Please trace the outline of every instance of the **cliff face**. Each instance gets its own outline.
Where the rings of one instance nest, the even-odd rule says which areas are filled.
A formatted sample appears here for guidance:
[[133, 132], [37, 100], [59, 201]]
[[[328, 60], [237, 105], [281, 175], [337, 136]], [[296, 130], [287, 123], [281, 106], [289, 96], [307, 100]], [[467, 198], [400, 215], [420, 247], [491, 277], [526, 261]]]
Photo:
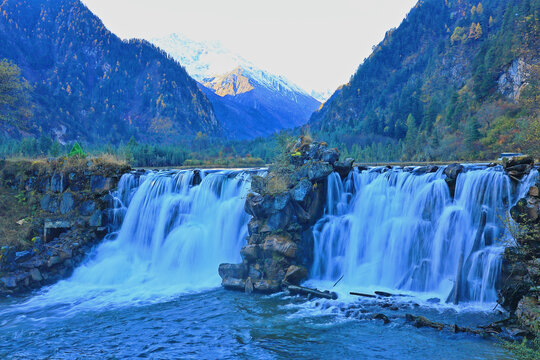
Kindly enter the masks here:
[[24, 291], [43, 286], [68, 276], [92, 246], [100, 241], [108, 231], [112, 199], [108, 191], [115, 188], [122, 174], [130, 170], [127, 166], [97, 159], [73, 159], [62, 158], [48, 161], [0, 161], [0, 216], [1, 220], [0, 229], [0, 296]]
[[326, 177], [335, 170], [345, 177], [351, 169], [353, 160], [339, 161], [339, 152], [335, 149], [328, 149], [327, 144], [315, 142], [311, 143], [301, 139], [296, 143], [291, 151], [287, 153], [280, 163], [270, 168], [267, 177], [254, 176], [252, 180], [251, 191], [246, 200], [245, 211], [253, 217], [248, 225], [249, 236], [248, 243], [241, 251], [243, 262], [239, 264], [220, 264], [219, 273], [223, 280], [222, 284], [225, 288], [245, 291], [249, 293], [253, 291], [267, 293], [280, 291], [283, 284], [297, 285], [308, 276], [307, 268], [312, 261], [313, 247], [313, 239], [310, 227], [322, 216], [326, 199]]

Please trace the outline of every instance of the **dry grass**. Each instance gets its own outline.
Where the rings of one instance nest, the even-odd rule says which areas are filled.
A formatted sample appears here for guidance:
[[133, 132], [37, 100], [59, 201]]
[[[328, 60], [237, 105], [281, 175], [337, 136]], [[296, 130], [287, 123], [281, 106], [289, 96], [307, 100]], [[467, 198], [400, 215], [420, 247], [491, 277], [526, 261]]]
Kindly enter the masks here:
[[31, 246], [31, 238], [37, 234], [30, 218], [32, 214], [36, 212], [37, 203], [37, 199], [30, 196], [24, 192], [0, 186], [0, 246], [10, 245], [16, 247], [17, 250], [22, 250]]

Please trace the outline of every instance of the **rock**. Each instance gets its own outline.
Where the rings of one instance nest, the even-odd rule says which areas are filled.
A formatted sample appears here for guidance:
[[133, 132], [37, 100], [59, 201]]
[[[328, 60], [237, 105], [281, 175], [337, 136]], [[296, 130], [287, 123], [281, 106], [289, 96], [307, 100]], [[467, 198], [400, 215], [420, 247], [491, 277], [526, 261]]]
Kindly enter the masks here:
[[254, 218], [252, 218], [248, 223], [248, 233], [250, 236], [254, 234], [258, 234], [259, 232], [260, 224], [261, 226], [260, 221]]
[[27, 250], [23, 251], [17, 252], [15, 254], [15, 262], [22, 262], [29, 259], [32, 255], [32, 252]]
[[35, 268], [34, 268], [30, 270], [30, 275], [33, 281], [39, 282], [43, 280], [43, 278], [39, 269]]
[[283, 210], [287, 206], [290, 199], [290, 196], [288, 192], [283, 193], [275, 195], [274, 197], [272, 210], [274, 211], [272, 212], [278, 212]]
[[230, 290], [245, 291], [246, 280], [235, 278], [223, 278], [222, 282], [222, 286], [225, 288]]
[[321, 181], [327, 178], [333, 171], [333, 167], [329, 163], [323, 162], [313, 162], [306, 165], [306, 171], [308, 179], [312, 182], [316, 182]]
[[272, 293], [277, 292], [281, 290], [281, 283], [280, 281], [272, 280], [258, 280], [253, 283], [254, 288], [257, 292], [266, 293]]
[[532, 199], [522, 198], [510, 209], [510, 213], [513, 219], [517, 222], [521, 224], [531, 224], [536, 222], [540, 220], [540, 201], [533, 201]]
[[245, 293], [247, 294], [251, 294], [253, 292], [254, 288], [253, 284], [250, 277], [249, 276], [246, 280], [245, 285]]
[[438, 166], [434, 165], [426, 165], [428, 166], [423, 166], [415, 168], [413, 171], [413, 173], [418, 175], [423, 174], [436, 172], [438, 170]]
[[540, 333], [540, 304], [537, 297], [533, 296], [524, 296], [519, 302], [516, 309], [516, 316], [523, 327], [534, 333]]
[[67, 221], [46, 221], [44, 225], [44, 242], [48, 242], [55, 238], [70, 228], [71, 228], [71, 224]]
[[339, 156], [340, 156], [339, 152], [337, 149], [333, 148], [334, 149], [329, 149], [322, 152], [322, 154], [321, 159], [326, 162], [333, 165], [335, 162], [339, 160]]
[[112, 190], [114, 186], [114, 182], [112, 178], [108, 177], [104, 177], [100, 175], [92, 175], [90, 181], [90, 187], [92, 192], [103, 192]]
[[193, 172], [193, 177], [191, 183], [192, 186], [196, 186], [200, 184], [202, 182], [202, 178], [201, 171], [197, 169], [196, 168]]
[[291, 191], [291, 195], [293, 200], [297, 202], [304, 202], [308, 194], [312, 191], [312, 187], [313, 185], [310, 181], [306, 179], [302, 179]]
[[69, 212], [74, 209], [74, 201], [73, 196], [70, 192], [66, 192], [62, 194], [62, 196], [60, 206], [60, 213], [65, 214]]
[[531, 156], [527, 155], [522, 155], [520, 156], [508, 157], [504, 157], [502, 161], [503, 162], [503, 166], [506, 170], [512, 167], [519, 165], [531, 165], [531, 167], [534, 163], [534, 159]]
[[348, 158], [343, 161], [336, 161], [334, 164], [334, 170], [339, 174], [342, 179], [345, 179], [348, 175], [352, 169], [352, 166], [354, 162], [354, 159], [350, 158]]
[[17, 286], [17, 280], [15, 276], [6, 276], [1, 278], [0, 279], [0, 280], [4, 285], [7, 288], [16, 288]]
[[94, 212], [96, 208], [96, 203], [93, 201], [89, 200], [82, 203], [79, 210], [82, 216], [90, 216]]
[[51, 191], [58, 193], [61, 193], [65, 191], [67, 187], [67, 181], [65, 181], [64, 176], [63, 174], [54, 172], [52, 176], [50, 182], [50, 187]]
[[50, 268], [56, 265], [61, 263], [62, 261], [60, 257], [55, 255], [53, 256], [52, 256], [48, 259], [47, 266]]
[[263, 196], [250, 193], [246, 199], [245, 206], [245, 212], [251, 215], [257, 219], [265, 218], [270, 212], [270, 207], [268, 203]]
[[440, 303], [441, 300], [438, 298], [430, 298], [426, 300], [428, 301], [426, 302], [434, 304], [436, 303]]
[[373, 316], [374, 319], [378, 319], [383, 320], [384, 324], [386, 324], [390, 323], [390, 321], [388, 317], [385, 314], [379, 313]]
[[54, 213], [58, 210], [58, 203], [56, 199], [50, 195], [46, 195], [41, 198], [40, 203], [42, 210]]
[[286, 275], [285, 273], [284, 281], [290, 284], [297, 285], [299, 285], [303, 280], [307, 278], [308, 274], [307, 270], [305, 267], [301, 266], [291, 265], [287, 270]]
[[89, 220], [89, 226], [95, 227], [99, 227], [102, 226], [102, 212], [99, 210], [95, 210]]
[[529, 189], [529, 193], [528, 191], [529, 196], [538, 197], [540, 196], [539, 186], [531, 186]]
[[247, 261], [248, 262], [252, 262], [258, 259], [260, 252], [260, 247], [257, 245], [247, 245], [242, 248], [240, 252], [243, 259]]
[[256, 175], [251, 176], [251, 191], [256, 193], [261, 194], [263, 193], [266, 185], [264, 177]]
[[454, 181], [456, 180], [458, 175], [463, 171], [464, 167], [464, 166], [460, 164], [455, 163], [450, 165], [449, 165], [445, 168], [444, 173], [447, 177], [449, 179]]
[[244, 264], [232, 264], [224, 263], [219, 265], [218, 270], [219, 275], [222, 279], [231, 278], [241, 279], [245, 278], [246, 274], [246, 268]]
[[277, 235], [269, 235], [265, 240], [263, 246], [264, 251], [277, 253], [290, 258], [295, 258], [297, 250], [297, 244], [290, 240], [285, 237]]

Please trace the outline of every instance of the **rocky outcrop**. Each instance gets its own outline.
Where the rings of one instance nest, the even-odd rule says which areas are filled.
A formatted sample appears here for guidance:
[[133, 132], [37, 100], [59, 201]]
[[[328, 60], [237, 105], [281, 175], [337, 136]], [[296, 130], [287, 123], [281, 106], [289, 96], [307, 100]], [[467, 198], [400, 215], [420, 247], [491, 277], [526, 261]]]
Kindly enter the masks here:
[[312, 259], [313, 241], [311, 227], [323, 214], [326, 195], [326, 178], [335, 170], [345, 178], [352, 169], [352, 159], [339, 162], [339, 152], [335, 149], [329, 149], [325, 143], [313, 142], [300, 138], [280, 163], [270, 168], [266, 177], [254, 176], [251, 185], [252, 192], [246, 197], [245, 210], [252, 218], [248, 225], [247, 245], [242, 248], [241, 253], [243, 260], [242, 264], [220, 264], [219, 273], [223, 280], [222, 285], [229, 289], [267, 293], [280, 291], [283, 283], [297, 285], [307, 278]]
[[527, 63], [524, 58], [521, 57], [516, 59], [509, 65], [508, 69], [499, 76], [497, 83], [499, 92], [510, 99], [516, 101], [518, 101], [523, 88], [527, 85], [531, 74], [532, 65]]
[[[519, 200], [510, 212], [513, 219], [518, 225], [512, 232], [516, 242], [515, 246], [506, 247], [503, 259], [501, 291], [499, 293], [499, 303], [509, 311], [515, 314], [520, 325], [537, 336], [540, 335], [540, 308], [539, 304], [540, 290], [540, 201], [539, 193], [540, 179], [537, 179], [535, 184], [529, 190], [527, 196]], [[528, 168], [533, 166], [528, 157], [505, 161], [505, 169], [513, 169], [517, 166], [526, 164]], [[525, 174], [516, 174], [516, 176], [522, 176]]]
[[0, 239], [0, 296], [34, 289], [54, 282], [69, 275], [76, 264], [82, 260], [92, 246], [101, 240], [108, 231], [109, 211], [113, 201], [108, 191], [115, 188], [122, 174], [130, 170], [127, 166], [97, 159], [72, 159], [61, 158], [42, 161], [0, 161], [0, 187], [7, 193], [6, 198], [10, 198], [10, 193], [16, 194], [17, 202], [11, 203], [9, 207], [25, 207], [27, 217], [20, 220], [16, 217], [10, 220], [10, 210], [4, 206], [0, 210], [4, 222], [11, 221], [13, 226], [21, 229], [26, 227], [26, 231], [9, 233], [5, 238]]

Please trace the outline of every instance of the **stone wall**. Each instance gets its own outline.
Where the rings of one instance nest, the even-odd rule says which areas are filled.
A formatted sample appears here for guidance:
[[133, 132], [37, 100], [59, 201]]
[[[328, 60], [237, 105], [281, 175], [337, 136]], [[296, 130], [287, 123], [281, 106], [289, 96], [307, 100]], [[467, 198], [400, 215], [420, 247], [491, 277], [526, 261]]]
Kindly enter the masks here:
[[13, 217], [8, 225], [25, 231], [8, 232], [7, 236], [18, 238], [0, 238], [0, 295], [4, 295], [26, 291], [52, 283], [71, 274], [72, 269], [80, 262], [91, 248], [102, 239], [108, 231], [109, 211], [113, 201], [108, 192], [115, 188], [122, 174], [130, 170], [128, 166], [97, 158], [93, 159], [79, 159], [60, 158], [38, 161], [0, 161], [0, 186], [9, 195], [3, 199], [9, 200], [14, 193], [20, 201], [11, 203], [2, 207], [4, 221], [9, 218], [13, 208], [24, 207], [26, 214], [23, 219]]
[[313, 241], [311, 226], [322, 217], [326, 198], [326, 177], [336, 170], [344, 179], [352, 168], [353, 160], [339, 161], [339, 152], [335, 149], [329, 149], [325, 143], [309, 142], [302, 137], [278, 163], [270, 168], [266, 177], [253, 176], [250, 192], [246, 199], [245, 211], [253, 217], [248, 225], [248, 243], [241, 251], [243, 262], [239, 264], [220, 264], [219, 273], [222, 278], [222, 284], [225, 288], [250, 292], [270, 293], [280, 291], [283, 283], [298, 284], [307, 277], [313, 251]]
[[[539, 191], [540, 187], [540, 179], [537, 179], [535, 184], [531, 186], [526, 196], [518, 201], [516, 205], [511, 209], [510, 214], [517, 225], [509, 223], [509, 227], [517, 243], [506, 248], [504, 254], [501, 281], [501, 289], [499, 293], [499, 301], [502, 306], [516, 316], [519, 323], [522, 327], [538, 336], [540, 332], [540, 199]], [[516, 183], [531, 171], [533, 164], [532, 158], [528, 157], [509, 159], [504, 162], [505, 169], [511, 178]]]

